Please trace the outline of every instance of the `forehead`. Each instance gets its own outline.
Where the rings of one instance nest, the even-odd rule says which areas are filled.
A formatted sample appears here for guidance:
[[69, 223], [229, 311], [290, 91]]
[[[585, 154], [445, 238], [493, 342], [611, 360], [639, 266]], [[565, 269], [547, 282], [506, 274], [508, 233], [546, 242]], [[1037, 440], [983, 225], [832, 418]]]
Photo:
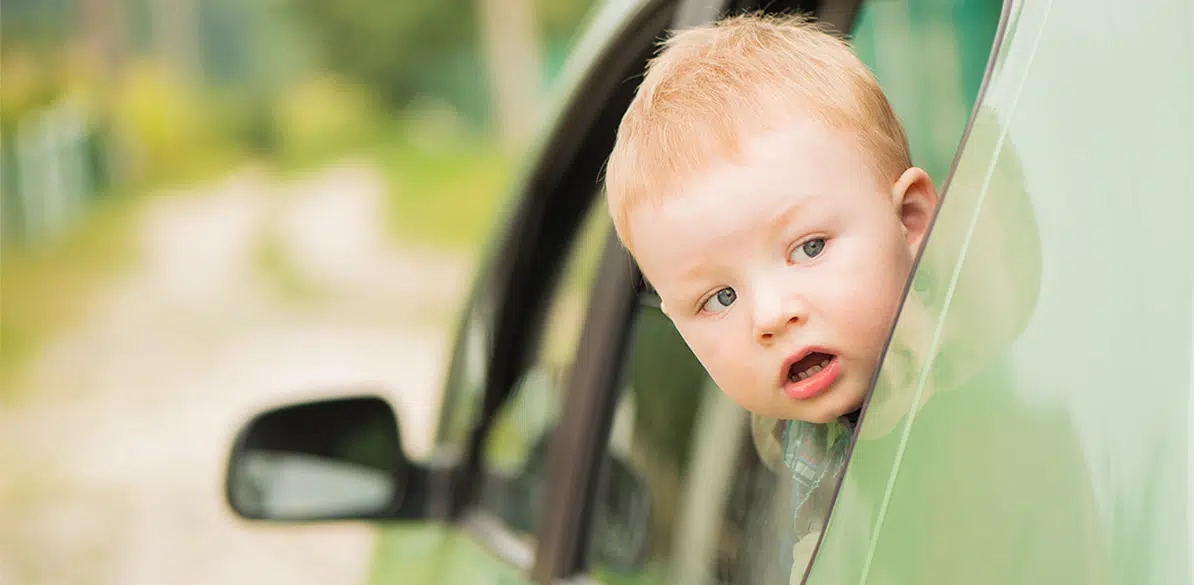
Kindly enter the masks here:
[[771, 131], [743, 137], [737, 151], [715, 159], [697, 171], [676, 179], [649, 200], [642, 201], [627, 211], [627, 222], [636, 250], [642, 246], [642, 237], [652, 240], [652, 232], [661, 229], [692, 227], [712, 238], [716, 231], [743, 231], [777, 220], [776, 214], [805, 200], [826, 197], [840, 198], [862, 191], [872, 192], [881, 183], [859, 141], [849, 133], [828, 128], [811, 118], [783, 124]]
[[732, 264], [755, 244], [769, 245], [772, 235], [780, 235], [792, 222], [865, 207], [867, 198], [878, 204], [883, 199], [874, 195], [879, 184], [864, 152], [850, 135], [811, 122], [791, 125], [744, 140], [738, 156], [723, 158], [678, 181], [674, 188], [650, 202], [643, 202], [630, 211], [627, 220], [635, 256], [646, 277], [664, 294], [671, 281], [702, 276], [712, 266]]
[[733, 140], [698, 164], [695, 171], [675, 173], [657, 187], [650, 196], [644, 197], [627, 211], [635, 211], [638, 206], [654, 212], [672, 200], [697, 199], [711, 191], [735, 199], [749, 194], [778, 191], [789, 196], [793, 191], [813, 191], [831, 189], [836, 185], [864, 179], [878, 183], [878, 174], [874, 172], [874, 156], [864, 150], [858, 133], [832, 128], [810, 116], [798, 115], [789, 120], [773, 122], [766, 130], [752, 131], [747, 127]]

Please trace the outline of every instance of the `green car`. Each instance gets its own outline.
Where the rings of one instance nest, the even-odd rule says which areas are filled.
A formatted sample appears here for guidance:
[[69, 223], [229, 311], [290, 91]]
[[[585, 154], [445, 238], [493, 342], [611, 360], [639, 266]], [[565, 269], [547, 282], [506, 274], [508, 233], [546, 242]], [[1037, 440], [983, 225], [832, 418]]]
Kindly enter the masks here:
[[[528, 161], [513, 205], [462, 313], [431, 454], [404, 453], [394, 412], [383, 399], [365, 395], [282, 407], [256, 416], [237, 436], [228, 467], [227, 494], [231, 507], [244, 517], [281, 523], [355, 519], [380, 525], [373, 584], [758, 584], [861, 585], [1048, 584], [1187, 585], [1194, 582], [1194, 41], [1194, 3], [1187, 0], [852, 0], [811, 2], [692, 0], [617, 0], [600, 6], [572, 57], [550, 126]], [[905, 123], [915, 161], [937, 180], [944, 197], [912, 278], [811, 564], [793, 563], [791, 479], [753, 440], [749, 416], [718, 391], [669, 323], [614, 237], [601, 200], [600, 175], [618, 124], [657, 42], [668, 31], [744, 9], [809, 11], [849, 33]]]

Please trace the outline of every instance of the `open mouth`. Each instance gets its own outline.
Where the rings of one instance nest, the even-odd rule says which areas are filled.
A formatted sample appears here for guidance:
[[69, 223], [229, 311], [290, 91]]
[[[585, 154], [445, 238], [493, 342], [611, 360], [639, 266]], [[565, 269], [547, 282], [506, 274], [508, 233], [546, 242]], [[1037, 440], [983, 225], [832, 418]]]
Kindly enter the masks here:
[[798, 382], [816, 374], [828, 366], [835, 356], [829, 354], [818, 352], [813, 352], [794, 363], [790, 367], [788, 373], [788, 380], [794, 382]]

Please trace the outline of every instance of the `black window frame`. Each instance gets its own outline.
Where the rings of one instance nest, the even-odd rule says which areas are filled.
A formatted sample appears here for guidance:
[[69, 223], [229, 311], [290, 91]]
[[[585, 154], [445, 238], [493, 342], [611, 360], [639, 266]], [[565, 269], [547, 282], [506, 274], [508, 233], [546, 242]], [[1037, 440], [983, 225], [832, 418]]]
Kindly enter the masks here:
[[[547, 311], [573, 241], [584, 227], [584, 220], [601, 193], [600, 176], [612, 145], [618, 124], [637, 87], [637, 73], [655, 51], [659, 39], [679, 3], [675, 0], [648, 0], [615, 29], [555, 118], [553, 127], [537, 149], [518, 184], [521, 194], [502, 225], [491, 255], [486, 258], [471, 291], [454, 339], [440, 418], [459, 401], [472, 398], [457, 395], [460, 361], [469, 350], [467, 337], [478, 307], [493, 309], [493, 314], [482, 317], [488, 335], [481, 404], [472, 422], [460, 461], [452, 462], [446, 470], [448, 496], [430, 505], [429, 516], [460, 524], [477, 505], [484, 482], [483, 451], [490, 428], [505, 402], [513, 396], [519, 379], [533, 363], [546, 323]], [[549, 480], [541, 516], [550, 519], [569, 498], [559, 498], [560, 484]], [[505, 558], [501, 526], [497, 530], [473, 531], [480, 541], [499, 557]], [[533, 567], [560, 543], [543, 537], [543, 531], [537, 526]], [[559, 423], [549, 440], [554, 454], [561, 437], [570, 434], [568, 426]], [[559, 462], [549, 459], [548, 478], [557, 477]], [[571, 383], [564, 388], [568, 396], [573, 395]], [[547, 583], [551, 578], [535, 579]]]

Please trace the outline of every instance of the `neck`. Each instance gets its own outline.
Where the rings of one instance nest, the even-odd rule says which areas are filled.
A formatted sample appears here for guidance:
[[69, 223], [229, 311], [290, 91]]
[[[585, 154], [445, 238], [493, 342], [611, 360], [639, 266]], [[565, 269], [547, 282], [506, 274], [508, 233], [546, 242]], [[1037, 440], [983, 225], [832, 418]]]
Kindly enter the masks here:
[[842, 415], [841, 419], [850, 429], [852, 431], [856, 430], [861, 412], [861, 408], [855, 410]]

